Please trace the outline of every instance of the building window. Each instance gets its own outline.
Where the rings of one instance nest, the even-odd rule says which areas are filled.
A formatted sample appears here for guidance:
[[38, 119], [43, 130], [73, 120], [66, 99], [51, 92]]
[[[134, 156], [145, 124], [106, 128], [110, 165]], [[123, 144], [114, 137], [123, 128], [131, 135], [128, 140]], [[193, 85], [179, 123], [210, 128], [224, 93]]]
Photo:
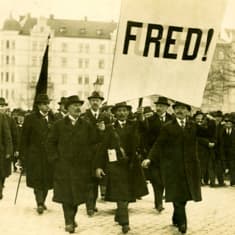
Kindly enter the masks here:
[[40, 42], [39, 47], [40, 51], [43, 51], [45, 47], [45, 43], [44, 42]]
[[83, 43], [79, 44], [79, 53], [82, 53], [83, 51], [83, 44], [81, 44]]
[[37, 58], [38, 57], [34, 56], [32, 58], [32, 66], [37, 66]]
[[6, 48], [9, 49], [10, 47], [10, 43], [8, 39], [6, 42]]
[[97, 75], [97, 81], [100, 82], [98, 83], [103, 85], [104, 83], [104, 75]]
[[62, 52], [66, 52], [67, 50], [67, 44], [66, 43], [62, 43], [61, 46], [61, 48]]
[[90, 49], [90, 48], [89, 44], [86, 44], [85, 47], [85, 52], [88, 53], [89, 53]]
[[86, 29], [84, 28], [80, 28], [79, 32], [81, 35], [85, 35], [86, 33]]
[[89, 59], [85, 59], [84, 63], [85, 61], [85, 68], [88, 68], [89, 66]]
[[67, 75], [66, 74], [62, 74], [62, 84], [66, 84], [67, 82]]
[[34, 41], [32, 43], [32, 50], [35, 51], [37, 50], [37, 43], [38, 42]]
[[1, 98], [3, 95], [3, 89], [1, 89]]
[[1, 72], [1, 83], [3, 83], [4, 79], [4, 74], [5, 73]]
[[13, 89], [11, 92], [11, 99], [14, 100], [15, 98], [15, 93]]
[[100, 69], [104, 69], [104, 60], [102, 59], [98, 61], [98, 68]]
[[83, 67], [83, 59], [79, 59], [78, 62], [78, 67], [81, 68]]
[[15, 81], [15, 76], [13, 72], [11, 75], [11, 82], [14, 83]]
[[66, 67], [67, 65], [67, 58], [63, 57], [61, 59], [61, 65], [62, 67]]
[[105, 53], [105, 45], [104, 44], [100, 44], [99, 47], [99, 53], [101, 54]]
[[83, 84], [83, 77], [80, 75], [79, 74], [78, 80], [78, 84], [81, 85]]
[[8, 98], [8, 89], [5, 90], [5, 96], [7, 100]]
[[14, 48], [15, 50], [15, 41], [12, 41], [12, 46], [11, 44], [13, 50]]
[[89, 83], [89, 76], [87, 75], [86, 74], [84, 79], [85, 81], [84, 80], [85, 85], [88, 85]]
[[84, 95], [86, 99], [89, 95], [89, 92], [87, 90], [84, 94]]
[[8, 66], [9, 62], [9, 56], [6, 56], [6, 63]]
[[9, 72], [6, 72], [5, 81], [8, 82], [9, 80]]
[[32, 78], [31, 78], [33, 83], [36, 83], [37, 77], [38, 76], [34, 73], [33, 75], [32, 73]]
[[96, 32], [97, 35], [100, 36], [103, 34], [103, 30], [101, 29], [97, 29]]
[[15, 65], [15, 56], [13, 56], [12, 55], [11, 60], [12, 65]]
[[43, 33], [44, 31], [44, 27], [40, 27], [40, 33]]

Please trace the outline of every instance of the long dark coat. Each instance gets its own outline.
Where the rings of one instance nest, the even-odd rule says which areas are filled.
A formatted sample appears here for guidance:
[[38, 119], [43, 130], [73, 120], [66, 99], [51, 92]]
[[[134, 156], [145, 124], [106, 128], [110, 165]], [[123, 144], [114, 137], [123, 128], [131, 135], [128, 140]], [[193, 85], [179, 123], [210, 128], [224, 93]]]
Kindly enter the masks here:
[[163, 127], [159, 136], [150, 153], [149, 158], [153, 161], [160, 165], [161, 170], [165, 188], [165, 192], [166, 202], [182, 201], [186, 201], [190, 200], [199, 201], [201, 200], [200, 175], [200, 163], [198, 158], [196, 149], [197, 139], [197, 135], [199, 134], [198, 127], [193, 123], [189, 121], [186, 122], [186, 126], [183, 130], [179, 125], [176, 119], [163, 126]]
[[71, 203], [75, 205], [78, 205], [85, 202], [87, 198], [88, 187], [88, 183], [90, 179], [91, 171], [91, 146], [93, 143], [93, 138], [92, 129], [89, 123], [85, 120], [79, 118], [74, 127], [71, 123], [69, 117], [65, 117], [65, 118], [56, 122], [51, 131], [49, 135], [48, 142], [48, 153], [49, 161], [54, 163], [54, 192], [53, 201], [61, 203]]
[[10, 129], [6, 115], [0, 114], [0, 178], [2, 179], [9, 176], [10, 173], [11, 163], [10, 157], [8, 160], [6, 157], [7, 154], [12, 155], [13, 151], [13, 147], [11, 134]]
[[53, 184], [53, 170], [52, 165], [48, 162], [47, 151], [47, 143], [48, 133], [54, 121], [54, 117], [50, 113], [48, 122], [44, 119], [42, 115], [37, 111], [36, 111], [26, 116], [23, 126], [21, 138], [20, 153], [20, 157], [23, 161], [26, 169], [26, 180], [27, 186], [33, 188], [46, 190], [47, 189], [51, 189]]
[[[106, 200], [115, 202], [118, 201], [127, 201], [132, 202], [136, 200], [136, 198], [146, 195], [148, 192], [142, 168], [141, 169], [140, 161], [137, 156], [136, 152], [138, 140], [137, 130], [136, 123], [132, 121], [127, 121], [126, 125], [122, 129], [117, 121], [114, 125], [108, 126], [105, 132], [103, 141], [101, 147], [98, 151], [96, 158], [95, 164], [95, 168], [99, 168], [106, 169], [105, 171], [107, 178], [107, 189], [105, 197]], [[117, 154], [117, 161], [111, 163], [108, 158], [108, 149], [115, 149]], [[119, 148], [121, 147], [123, 148], [126, 156], [126, 158]]]

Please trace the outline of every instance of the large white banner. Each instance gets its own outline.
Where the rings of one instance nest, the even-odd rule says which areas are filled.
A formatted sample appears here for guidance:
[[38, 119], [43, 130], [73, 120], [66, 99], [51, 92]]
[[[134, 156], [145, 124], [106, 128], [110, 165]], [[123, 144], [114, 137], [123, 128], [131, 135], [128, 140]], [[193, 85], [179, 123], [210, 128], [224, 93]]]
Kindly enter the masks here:
[[197, 107], [201, 105], [203, 93], [207, 78], [216, 43], [227, 1], [227, 0], [162, 0], [123, 0], [121, 10], [113, 68], [108, 99], [110, 104], [122, 101], [134, 99], [154, 94], [162, 95]]

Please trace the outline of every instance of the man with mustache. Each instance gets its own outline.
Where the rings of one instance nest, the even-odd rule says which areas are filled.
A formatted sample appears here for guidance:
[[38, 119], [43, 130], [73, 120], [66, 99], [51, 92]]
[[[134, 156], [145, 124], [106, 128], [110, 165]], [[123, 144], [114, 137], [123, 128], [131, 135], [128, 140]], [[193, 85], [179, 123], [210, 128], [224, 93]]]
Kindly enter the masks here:
[[[83, 118], [87, 120], [91, 125], [94, 132], [94, 135], [95, 143], [92, 147], [92, 151], [91, 166], [93, 165], [94, 158], [101, 141], [102, 137], [102, 133], [105, 128], [105, 124], [104, 122], [105, 118], [100, 109], [102, 102], [104, 99], [99, 92], [95, 91], [93, 91], [91, 95], [88, 98], [90, 106], [90, 108], [84, 113]], [[98, 195], [98, 188], [99, 182], [97, 178], [91, 173], [89, 185], [89, 191], [86, 204], [87, 214], [90, 218], [91, 217], [99, 210], [96, 208], [96, 202]]]
[[85, 119], [81, 117], [81, 111], [80, 109], [84, 101], [80, 100], [78, 96], [74, 95], [67, 98], [65, 106], [68, 112], [66, 117], [56, 122], [49, 135], [48, 142], [48, 156], [50, 161], [54, 166], [54, 190], [53, 201], [57, 202], [62, 204], [65, 222], [65, 232], [74, 233], [77, 226], [75, 219], [79, 204], [87, 203], [87, 195], [89, 192], [89, 186], [91, 171], [90, 159], [91, 157], [91, 150], [93, 142], [93, 131], [91, 126]]
[[26, 116], [23, 124], [21, 136], [20, 153], [20, 159], [25, 167], [26, 175], [26, 182], [28, 187], [33, 188], [37, 205], [37, 210], [38, 214], [42, 214], [47, 208], [45, 204], [46, 199], [49, 189], [52, 189], [53, 183], [53, 170], [52, 165], [48, 162], [47, 149], [47, 139], [49, 131], [51, 127], [54, 122], [54, 116], [51, 112], [49, 107], [50, 101], [49, 97], [45, 94], [39, 94], [36, 98], [35, 105], [37, 109], [30, 114]]
[[[189, 118], [191, 107], [188, 105], [177, 101], [173, 106], [175, 115], [175, 119], [171, 121], [161, 128], [160, 134], [149, 154], [148, 158], [142, 162], [142, 167], [148, 167], [151, 162], [159, 165], [161, 169], [165, 190], [165, 201], [173, 203], [174, 210], [172, 220], [173, 225], [177, 226], [179, 231], [182, 233], [186, 233], [187, 229], [187, 220], [185, 207], [187, 202], [191, 200], [196, 201], [201, 201], [200, 164], [196, 151], [197, 136], [208, 136], [208, 129], [199, 126], [192, 122]], [[212, 123], [207, 124], [212, 127]]]
[[112, 109], [113, 114], [114, 113], [117, 120], [111, 125], [107, 125], [105, 130], [103, 139], [100, 147], [98, 150], [94, 165], [96, 169], [96, 175], [98, 178], [107, 177], [107, 189], [105, 197], [105, 200], [117, 203], [117, 208], [114, 220], [122, 226], [122, 232], [127, 234], [130, 229], [129, 222], [128, 204], [131, 202], [135, 202], [137, 198], [148, 194], [145, 180], [139, 159], [136, 152], [138, 145], [138, 122], [127, 119], [131, 110], [131, 106], [127, 105], [126, 102], [116, 104]]

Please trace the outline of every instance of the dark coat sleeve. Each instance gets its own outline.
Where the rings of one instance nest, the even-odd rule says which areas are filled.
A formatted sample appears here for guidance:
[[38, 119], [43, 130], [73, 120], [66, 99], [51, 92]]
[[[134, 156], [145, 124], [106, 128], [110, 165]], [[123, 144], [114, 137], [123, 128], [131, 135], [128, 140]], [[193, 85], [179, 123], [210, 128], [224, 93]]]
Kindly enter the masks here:
[[13, 151], [13, 147], [11, 134], [9, 124], [7, 119], [8, 118], [3, 115], [2, 118], [2, 122], [3, 136], [4, 150], [5, 154], [12, 155]]

